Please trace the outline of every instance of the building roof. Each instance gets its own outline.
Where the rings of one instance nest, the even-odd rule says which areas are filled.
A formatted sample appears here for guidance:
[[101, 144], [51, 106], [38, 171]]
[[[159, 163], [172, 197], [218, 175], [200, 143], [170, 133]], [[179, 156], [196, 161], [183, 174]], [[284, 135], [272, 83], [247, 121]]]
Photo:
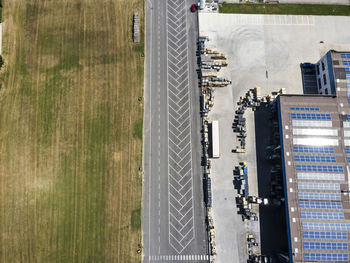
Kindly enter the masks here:
[[[348, 180], [348, 155], [350, 159], [350, 123], [347, 119], [347, 115], [340, 114], [344, 107], [339, 106], [337, 97], [316, 95], [307, 96], [281, 95], [278, 100], [282, 155], [282, 160], [285, 196], [290, 257], [293, 258], [293, 262], [318, 261], [349, 261], [348, 248], [350, 225], [350, 202], [349, 195], [340, 191], [349, 191]], [[350, 112], [347, 104], [346, 111]]]
[[350, 218], [349, 164], [350, 160], [350, 52], [339, 52], [331, 50], [325, 56], [329, 65], [329, 69], [335, 91], [332, 95], [280, 95], [277, 100], [281, 141], [282, 168], [286, 203], [286, 212], [290, 258], [292, 262], [322, 261], [333, 262], [349, 262]]
[[350, 92], [350, 52], [341, 52], [330, 50], [326, 55], [326, 56], [330, 62], [331, 68], [331, 74], [334, 85], [336, 92], [335, 92], [338, 98], [343, 98], [344, 100], [338, 102], [348, 104], [350, 100], [350, 96], [348, 96], [348, 88]]

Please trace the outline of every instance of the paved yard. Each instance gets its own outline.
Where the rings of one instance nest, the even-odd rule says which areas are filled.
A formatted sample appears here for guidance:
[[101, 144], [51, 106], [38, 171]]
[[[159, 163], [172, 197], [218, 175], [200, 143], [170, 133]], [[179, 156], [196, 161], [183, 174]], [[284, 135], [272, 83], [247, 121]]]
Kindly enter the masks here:
[[211, 120], [218, 119], [220, 123], [220, 159], [213, 160], [212, 167], [213, 213], [216, 234], [217, 254], [216, 262], [224, 263], [228, 262], [241, 263], [246, 262], [245, 231], [259, 231], [259, 223], [243, 223], [237, 212], [235, 201], [236, 192], [232, 183], [234, 166], [243, 160], [248, 162], [250, 195], [257, 195], [257, 182], [254, 115], [249, 108], [246, 112], [247, 124], [247, 154], [235, 154], [230, 152], [236, 145], [236, 139], [231, 127], [239, 97], [244, 95], [246, 91], [260, 85], [262, 96], [285, 87], [286, 93], [302, 94], [302, 80], [300, 68], [300, 62], [315, 62], [330, 49], [343, 50], [350, 50], [350, 35], [346, 26], [350, 24], [350, 17], [316, 17], [310, 16], [252, 15], [216, 14], [201, 13], [199, 17], [200, 35], [208, 36], [210, 40], [207, 45], [225, 53], [228, 58], [228, 68], [220, 71], [221, 76], [231, 78], [232, 85], [225, 88], [217, 88], [215, 92], [214, 107], [209, 116]]

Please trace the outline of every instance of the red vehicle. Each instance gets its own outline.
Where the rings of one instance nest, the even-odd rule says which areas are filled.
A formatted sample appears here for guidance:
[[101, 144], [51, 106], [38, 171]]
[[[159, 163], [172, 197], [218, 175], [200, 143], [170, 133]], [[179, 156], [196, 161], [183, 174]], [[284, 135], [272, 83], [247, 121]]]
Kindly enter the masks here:
[[191, 12], [196, 12], [198, 8], [196, 4], [191, 5], [191, 9], [190, 7]]

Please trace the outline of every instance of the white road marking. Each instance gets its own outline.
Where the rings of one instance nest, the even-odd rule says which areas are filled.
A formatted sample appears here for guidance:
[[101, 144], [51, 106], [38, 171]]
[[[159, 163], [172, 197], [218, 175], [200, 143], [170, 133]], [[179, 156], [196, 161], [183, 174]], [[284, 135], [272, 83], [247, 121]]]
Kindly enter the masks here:
[[[152, 25], [150, 28], [150, 55], [149, 64], [150, 74], [152, 71]], [[149, 191], [149, 197], [151, 197], [151, 193], [152, 175], [152, 163], [150, 160], [149, 165]], [[149, 248], [149, 253], [151, 253], [151, 218], [149, 218], [149, 225], [148, 224], [149, 238], [148, 243], [149, 245], [148, 250]], [[152, 118], [150, 118], [150, 151], [152, 151], [152, 146], [151, 148], [152, 142]], [[152, 107], [152, 98], [151, 89], [150, 91], [150, 99], [149, 97], [150, 103], [150, 108], [149, 112], [151, 113]], [[151, 216], [151, 198], [149, 198], [149, 217]], [[152, 79], [150, 75], [149, 80], [149, 88], [153, 87], [152, 86]], [[151, 11], [149, 15], [150, 17], [150, 23], [152, 20], [152, 13]]]
[[158, 256], [149, 256], [148, 258], [149, 260], [158, 261], [160, 260], [165, 261], [171, 261], [175, 260], [180, 261], [187, 261], [200, 260], [205, 261], [209, 260], [209, 256], [207, 255], [162, 255]]

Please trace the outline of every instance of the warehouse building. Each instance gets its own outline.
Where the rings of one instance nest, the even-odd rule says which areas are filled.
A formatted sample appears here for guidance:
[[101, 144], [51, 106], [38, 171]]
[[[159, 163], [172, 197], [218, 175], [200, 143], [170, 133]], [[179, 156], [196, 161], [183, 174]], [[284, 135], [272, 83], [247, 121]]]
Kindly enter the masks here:
[[350, 53], [346, 52], [339, 52], [332, 50], [322, 57], [316, 65], [316, 72], [318, 92], [320, 94], [335, 94], [340, 95], [335, 90], [339, 91], [343, 88], [346, 88], [347, 84], [349, 89], [349, 83], [346, 82], [350, 80]]
[[285, 202], [286, 219], [289, 255], [289, 262], [349, 262], [350, 210], [349, 168], [350, 158], [350, 52], [339, 52], [331, 50], [315, 64], [318, 94], [304, 95], [281, 95], [277, 97], [274, 104], [279, 129], [281, 156], [281, 172]]

